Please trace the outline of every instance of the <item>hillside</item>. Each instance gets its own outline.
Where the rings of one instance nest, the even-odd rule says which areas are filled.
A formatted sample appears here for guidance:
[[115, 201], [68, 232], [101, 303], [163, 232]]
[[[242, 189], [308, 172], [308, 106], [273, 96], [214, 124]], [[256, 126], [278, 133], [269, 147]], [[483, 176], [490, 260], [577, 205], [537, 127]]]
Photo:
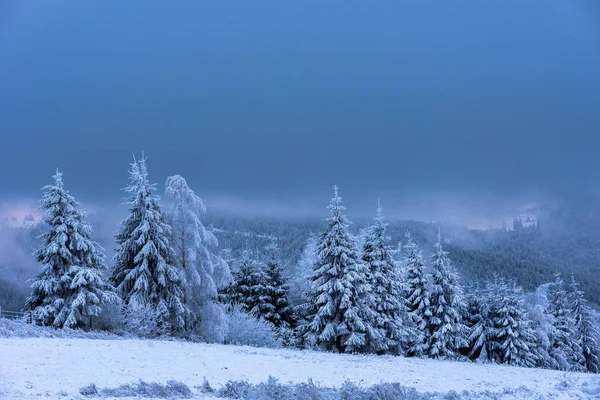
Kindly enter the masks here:
[[[447, 242], [447, 248], [461, 277], [462, 284], [467, 287], [481, 284], [496, 274], [515, 279], [526, 291], [533, 291], [538, 286], [551, 280], [554, 272], [563, 272], [564, 277], [574, 274], [589, 300], [598, 305], [600, 299], [600, 213], [569, 212], [567, 207], [545, 217], [538, 228], [506, 232], [502, 230], [492, 230], [480, 231], [458, 226], [442, 226]], [[211, 228], [219, 240], [221, 250], [230, 251], [226, 258], [236, 258], [244, 247], [261, 253], [272, 238], [276, 238], [281, 251], [280, 255], [288, 276], [297, 276], [300, 272], [297, 265], [310, 234], [318, 235], [324, 227], [323, 220], [316, 218], [297, 219], [253, 218], [234, 217], [208, 213], [203, 219], [206, 226]], [[0, 307], [11, 310], [19, 310], [29, 292], [28, 281], [40, 270], [30, 253], [39, 246], [38, 238], [44, 228], [41, 224], [28, 229], [0, 229], [0, 244], [6, 251], [0, 253]], [[423, 248], [427, 257], [438, 229], [437, 224], [415, 221], [395, 221], [391, 220], [388, 229], [389, 244], [394, 250], [404, 238], [404, 233], [408, 230]], [[102, 216], [95, 216], [92, 220], [99, 242], [107, 251], [107, 260], [112, 256], [114, 225], [103, 222]], [[371, 221], [367, 220], [356, 220], [351, 226], [353, 233], [357, 234]]]
[[114, 387], [139, 381], [166, 383], [171, 378], [192, 387], [202, 385], [204, 378], [217, 389], [231, 380], [246, 380], [252, 383], [265, 382], [271, 375], [283, 382], [305, 383], [310, 379], [323, 386], [338, 387], [348, 380], [365, 386], [383, 382], [397, 382], [407, 387], [414, 387], [418, 392], [461, 393], [460, 398], [471, 398], [526, 399], [542, 398], [565, 399], [577, 398], [581, 399], [600, 398], [600, 378], [596, 375], [492, 365], [484, 365], [387, 356], [344, 355], [307, 351], [201, 344], [176, 341], [64, 339], [48, 338], [2, 338], [0, 342], [0, 398], [16, 400], [47, 398], [83, 398], [79, 393], [80, 388], [93, 383], [100, 387]]

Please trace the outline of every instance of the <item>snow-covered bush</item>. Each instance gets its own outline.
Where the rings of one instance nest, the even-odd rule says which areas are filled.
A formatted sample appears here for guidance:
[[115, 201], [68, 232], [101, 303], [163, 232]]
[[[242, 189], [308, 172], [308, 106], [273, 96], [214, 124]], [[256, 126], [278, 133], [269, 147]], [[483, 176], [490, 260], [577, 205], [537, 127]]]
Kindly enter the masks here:
[[351, 382], [347, 381], [339, 388], [330, 388], [317, 385], [310, 380], [306, 383], [292, 384], [293, 383], [283, 384], [271, 376], [266, 382], [253, 385], [246, 381], [229, 381], [215, 393], [220, 398], [255, 400], [276, 399], [300, 399], [323, 400], [418, 400], [441, 399], [464, 399], [468, 397], [449, 392], [455, 395], [420, 394], [413, 388], [408, 388], [398, 383], [382, 383], [367, 387], [362, 387]]
[[95, 331], [86, 331], [79, 329], [69, 329], [71, 328], [58, 329], [51, 327], [38, 326], [30, 324], [25, 321], [15, 320], [0, 318], [0, 338], [12, 338], [16, 337], [21, 338], [37, 337], [52, 338], [75, 338], [98, 339], [114, 339], [131, 338], [135, 336], [128, 334], [118, 335], [114, 333]]
[[199, 309], [203, 319], [200, 323], [196, 324], [190, 332], [190, 338], [197, 338], [204, 342], [211, 343], [223, 343], [226, 337], [228, 321], [228, 316], [222, 304], [215, 301], [205, 301]]
[[157, 315], [154, 309], [151, 305], [135, 305], [133, 304], [124, 310], [124, 321], [125, 319], [124, 327], [126, 331], [130, 332], [143, 337], [153, 337], [163, 335], [168, 333], [168, 329], [162, 329], [158, 326]]
[[266, 321], [260, 320], [249, 314], [243, 311], [238, 307], [234, 307], [227, 315], [227, 330], [224, 342], [225, 344], [246, 345], [260, 347], [280, 347], [281, 343], [277, 338], [273, 325]]
[[102, 311], [98, 316], [93, 319], [92, 328], [94, 330], [104, 331], [116, 333], [121, 333], [124, 329], [125, 320], [124, 318], [122, 304], [109, 304], [104, 307]]
[[137, 383], [122, 385], [116, 388], [105, 388], [99, 389], [94, 383], [81, 388], [79, 393], [87, 397], [136, 398], [162, 398], [166, 399], [181, 398], [190, 398], [194, 395], [187, 385], [181, 382], [172, 380], [168, 381], [166, 385], [154, 382], [146, 382], [141, 380]]

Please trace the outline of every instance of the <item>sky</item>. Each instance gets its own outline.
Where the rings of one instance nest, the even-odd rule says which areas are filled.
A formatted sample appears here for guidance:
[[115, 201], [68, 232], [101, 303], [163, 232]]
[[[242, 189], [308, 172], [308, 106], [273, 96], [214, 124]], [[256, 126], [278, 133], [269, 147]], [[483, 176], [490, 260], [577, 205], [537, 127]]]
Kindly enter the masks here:
[[63, 171], [65, 183], [77, 197], [96, 204], [117, 204], [122, 197], [131, 155], [146, 153], [151, 178], [162, 186], [167, 176], [181, 173], [210, 207], [257, 213], [322, 213], [335, 183], [350, 206], [370, 212], [379, 196], [390, 214], [423, 219], [444, 217], [481, 221], [495, 211], [519, 207], [600, 183], [600, 7], [592, 0], [464, 0], [457, 2], [428, 0], [374, 1], [178, 1], [146, 0], [89, 2], [58, 0], [48, 2], [0, 0], [0, 201], [5, 209], [19, 209], [35, 200], [57, 167]]

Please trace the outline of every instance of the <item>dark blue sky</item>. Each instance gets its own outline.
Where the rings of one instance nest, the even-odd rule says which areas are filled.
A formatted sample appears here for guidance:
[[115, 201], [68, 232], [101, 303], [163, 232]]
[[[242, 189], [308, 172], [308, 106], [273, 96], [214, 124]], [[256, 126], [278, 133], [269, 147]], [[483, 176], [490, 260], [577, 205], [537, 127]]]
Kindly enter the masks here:
[[181, 173], [200, 194], [241, 198], [300, 198], [329, 192], [333, 182], [339, 184], [347, 197], [410, 191], [422, 193], [476, 191], [492, 195], [533, 191], [551, 192], [600, 182], [600, 8], [592, 0], [336, 1], [72, 1], [0, 1], [0, 168], [3, 176], [0, 197], [37, 196], [58, 164], [74, 194], [95, 199], [119, 199], [132, 152], [146, 151], [152, 177], [162, 185], [167, 174]]

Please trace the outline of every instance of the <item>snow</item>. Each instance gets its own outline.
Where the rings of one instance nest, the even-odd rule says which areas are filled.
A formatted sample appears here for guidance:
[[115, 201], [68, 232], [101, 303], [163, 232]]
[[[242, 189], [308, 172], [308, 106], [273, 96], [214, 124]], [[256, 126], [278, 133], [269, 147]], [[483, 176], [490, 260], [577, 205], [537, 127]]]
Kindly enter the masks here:
[[[481, 365], [472, 363], [430, 360], [389, 356], [353, 355], [282, 349], [270, 349], [195, 343], [179, 341], [125, 339], [111, 340], [37, 338], [2, 338], [0, 342], [0, 398], [16, 400], [40, 398], [83, 398], [77, 393], [81, 387], [93, 383], [100, 387], [115, 387], [140, 380], [163, 383], [171, 379], [183, 382], [191, 388], [202, 384], [204, 376], [212, 386], [217, 388], [231, 380], [247, 380], [253, 383], [265, 382], [270, 375], [284, 382], [305, 382], [310, 378], [324, 386], [338, 386], [347, 380], [366, 385], [382, 382], [397, 382], [424, 392], [472, 391], [477, 392], [489, 391], [496, 392], [523, 387], [544, 398], [560, 399], [577, 398], [585, 399], [592, 398], [589, 389], [600, 393], [600, 376], [596, 375], [494, 365]], [[573, 382], [564, 388], [558, 386], [566, 381]]]

